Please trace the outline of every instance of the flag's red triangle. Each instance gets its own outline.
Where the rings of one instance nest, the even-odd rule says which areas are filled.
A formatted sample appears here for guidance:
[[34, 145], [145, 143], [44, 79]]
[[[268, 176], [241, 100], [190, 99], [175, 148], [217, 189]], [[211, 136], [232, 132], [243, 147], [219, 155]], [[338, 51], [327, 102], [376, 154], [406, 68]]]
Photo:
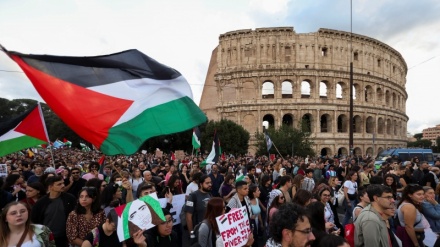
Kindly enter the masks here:
[[[104, 141], [108, 136], [108, 131], [128, 109], [134, 101], [114, 97], [88, 89], [60, 79], [45, 73], [31, 66], [18, 56], [12, 55], [11, 57], [22, 69], [28, 77], [40, 95], [57, 115], [73, 130], [80, 136], [99, 148]], [[58, 90], [56, 94], [52, 94], [54, 90]]]
[[114, 209], [118, 216], [121, 217], [124, 210], [127, 204], [124, 204], [115, 208]]
[[44, 125], [43, 124], [43, 119], [40, 113], [39, 108], [40, 107], [35, 107], [35, 109], [29, 113], [27, 117], [23, 119], [21, 123], [14, 129], [15, 131], [40, 140], [47, 141], [47, 138]]

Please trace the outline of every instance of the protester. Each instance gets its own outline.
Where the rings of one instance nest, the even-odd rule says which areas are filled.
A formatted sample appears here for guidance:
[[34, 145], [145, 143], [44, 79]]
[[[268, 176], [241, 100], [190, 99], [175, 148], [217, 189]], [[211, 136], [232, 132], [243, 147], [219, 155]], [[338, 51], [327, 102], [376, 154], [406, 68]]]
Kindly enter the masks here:
[[104, 175], [99, 173], [99, 168], [100, 166], [98, 162], [91, 162], [89, 165], [89, 173], [86, 174], [82, 176], [83, 179], [88, 180], [92, 178], [98, 178], [102, 180], [104, 180]]
[[[97, 246], [114, 247], [121, 247], [126, 246], [124, 242], [120, 242], [116, 230], [116, 226], [118, 218], [114, 211], [109, 211], [109, 212], [104, 223], [93, 229], [86, 236], [81, 246], [82, 247], [93, 247]], [[136, 232], [134, 238], [138, 240], [140, 239], [139, 243], [142, 243], [146, 238], [142, 238], [142, 231]]]
[[80, 174], [81, 172], [79, 168], [72, 168], [71, 172], [70, 173], [71, 175], [69, 179], [69, 183], [65, 186], [64, 191], [71, 194], [76, 198], [77, 198], [82, 187], [84, 187], [86, 184], [87, 180], [83, 178], [81, 178]]
[[310, 246], [313, 242], [315, 240], [310, 223], [305, 211], [302, 207], [292, 203], [287, 203], [281, 206], [275, 214], [274, 212], [273, 218], [270, 224], [270, 237], [266, 243], [266, 247], [288, 246], [291, 247], [301, 247]]
[[77, 204], [75, 210], [70, 213], [67, 219], [66, 228], [67, 235], [69, 242], [72, 246], [81, 246], [88, 232], [90, 232], [94, 228], [104, 223], [105, 217], [104, 213], [100, 206], [99, 193], [96, 188], [92, 187], [85, 187], [80, 190]]
[[350, 247], [350, 246], [347, 241], [343, 238], [342, 237], [331, 234], [328, 234], [323, 237], [320, 242], [319, 247]]
[[[131, 181], [132, 189], [133, 196], [134, 195], [138, 194], [137, 193], [138, 186], [144, 181], [144, 177], [143, 179], [141, 172], [139, 168], [135, 168], [132, 173], [130, 181]], [[133, 198], [136, 199], [136, 197]]]
[[345, 204], [346, 206], [344, 218], [342, 224], [344, 226], [349, 223], [349, 222], [352, 217], [353, 208], [357, 203], [357, 190], [358, 186], [356, 180], [358, 179], [358, 175], [357, 172], [353, 171], [349, 171], [347, 177], [346, 181], [344, 183], [344, 190]]
[[323, 207], [323, 218], [326, 225], [325, 230], [330, 233], [334, 233], [334, 234], [338, 235], [340, 234], [340, 230], [336, 225], [335, 218], [339, 216], [335, 215], [334, 215], [329, 202], [331, 197], [330, 190], [328, 187], [323, 187], [318, 193], [318, 197], [320, 201], [324, 206]]
[[426, 218], [427, 219], [432, 230], [433, 231], [437, 233], [440, 233], [440, 205], [435, 199], [435, 193], [432, 187], [424, 186], [426, 187], [423, 187], [425, 194], [424, 192], [425, 199], [422, 204], [423, 214]]
[[32, 208], [38, 200], [39, 199], [45, 195], [46, 195], [46, 191], [44, 187], [41, 183], [37, 182], [29, 184], [27, 184], [26, 189], [26, 198], [22, 200], [21, 201], [25, 203], [31, 210]]
[[119, 206], [123, 204], [122, 199], [122, 191], [118, 184], [114, 183], [112, 184], [108, 184], [106, 188], [104, 190], [101, 195], [101, 206], [104, 208], [111, 207], [115, 207]]
[[269, 226], [271, 221], [271, 219], [274, 214], [278, 209], [281, 205], [285, 203], [285, 198], [283, 194], [280, 190], [276, 189], [270, 192], [267, 207], [267, 226]]
[[29, 246], [36, 247], [54, 247], [56, 246], [51, 232], [49, 228], [43, 225], [31, 224], [31, 219], [29, 216], [29, 210], [23, 202], [11, 202], [5, 206], [1, 213], [0, 234], [0, 246], [20, 246], [25, 247]]
[[353, 219], [353, 222], [355, 222], [357, 217], [364, 208], [370, 204], [370, 200], [367, 192], [366, 189], [361, 187], [358, 192], [358, 197], [359, 203], [354, 207], [352, 215]]
[[206, 175], [202, 175], [199, 180], [199, 190], [195, 191], [188, 196], [188, 199], [185, 204], [185, 208], [187, 225], [188, 231], [191, 232], [194, 226], [203, 220], [206, 210], [207, 201], [211, 198], [210, 194], [212, 186], [211, 178]]
[[292, 202], [299, 205], [303, 207], [305, 207], [309, 204], [310, 204], [313, 198], [313, 196], [311, 192], [307, 190], [301, 189], [299, 190], [298, 190], [293, 199]]
[[234, 185], [235, 178], [234, 175], [230, 174], [226, 176], [222, 185], [220, 189], [220, 194], [225, 201], [227, 204], [232, 197], [233, 197], [236, 192]]
[[53, 233], [57, 247], [62, 247], [67, 246], [66, 221], [69, 214], [74, 208], [76, 201], [75, 197], [74, 197], [68, 193], [64, 193], [64, 182], [62, 176], [52, 176], [47, 179], [47, 182], [49, 193], [37, 201], [32, 210], [31, 218], [33, 223], [46, 225]]
[[162, 209], [165, 217], [165, 221], [154, 227], [144, 232], [145, 239], [145, 243], [138, 244], [139, 247], [145, 246], [152, 247], [179, 247], [178, 241], [178, 237], [177, 233], [173, 229], [173, 219], [171, 213], [166, 209]]
[[387, 228], [387, 216], [384, 216], [384, 211], [391, 208], [394, 208], [394, 200], [391, 189], [387, 186], [371, 184], [367, 189], [367, 193], [371, 203], [362, 210], [354, 223], [355, 224], [354, 241], [356, 246], [386, 247], [391, 247], [391, 243]]
[[291, 193], [291, 197], [293, 198], [298, 190], [301, 189], [301, 186], [304, 180], [304, 177], [301, 175], [297, 174], [293, 179], [292, 182]]
[[407, 234], [410, 240], [415, 247], [424, 246], [423, 242], [424, 238], [424, 229], [422, 209], [421, 203], [425, 200], [423, 187], [419, 185], [415, 185], [409, 184], [404, 190], [402, 196], [402, 201], [398, 205], [397, 215], [401, 225], [397, 227], [397, 233], [405, 244], [412, 244], [410, 243], [405, 243], [405, 239], [402, 239], [401, 235]]
[[107, 182], [105, 180], [101, 180], [98, 178], [91, 178], [93, 179], [89, 179], [86, 183], [85, 186], [89, 187], [93, 187], [98, 188], [98, 191], [101, 195], [102, 193], [106, 187], [107, 186]]
[[254, 229], [254, 236], [258, 236], [258, 232], [264, 232], [264, 223], [262, 219], [261, 212], [262, 212], [266, 211], [266, 207], [263, 205], [259, 199], [261, 193], [257, 185], [253, 184], [249, 187], [249, 191], [248, 196], [250, 200], [250, 204], [252, 211], [252, 215], [254, 222], [255, 220]]
[[26, 196], [25, 190], [23, 187], [24, 182], [25, 182], [21, 175], [15, 174], [11, 174], [6, 177], [5, 182], [3, 186], [4, 190], [12, 194], [14, 201], [20, 201], [27, 197]]
[[325, 221], [324, 210], [324, 205], [320, 202], [311, 202], [306, 208], [313, 234], [315, 236], [315, 240], [311, 246], [314, 247], [314, 246], [318, 246], [321, 240], [324, 236], [328, 234], [328, 232], [332, 230], [332, 229], [335, 225], [333, 223]]

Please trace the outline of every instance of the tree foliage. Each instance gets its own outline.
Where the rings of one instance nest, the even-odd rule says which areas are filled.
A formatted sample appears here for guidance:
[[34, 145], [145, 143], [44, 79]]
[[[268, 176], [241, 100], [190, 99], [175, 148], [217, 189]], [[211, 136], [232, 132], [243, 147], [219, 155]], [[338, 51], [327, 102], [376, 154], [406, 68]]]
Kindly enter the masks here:
[[[282, 125], [279, 129], [269, 128], [267, 132], [272, 141], [281, 154], [281, 155], [286, 156], [287, 154], [292, 155], [292, 147], [293, 149], [293, 154], [304, 157], [308, 155], [314, 156], [315, 152], [313, 148], [313, 142], [310, 138], [310, 132], [307, 131], [306, 128], [302, 128], [297, 129], [286, 125]], [[266, 142], [264, 133], [256, 133], [257, 145], [257, 155], [266, 155], [268, 154]], [[269, 151], [274, 154], [278, 153], [273, 145]]]
[[201, 147], [202, 151], [209, 152], [211, 151], [214, 134], [215, 131], [217, 131], [217, 135], [220, 141], [222, 151], [227, 153], [236, 155], [239, 154], [247, 154], [248, 150], [250, 136], [249, 132], [245, 130], [242, 126], [237, 124], [230, 120], [223, 119], [218, 121], [211, 120], [205, 125], [200, 126], [201, 136]]
[[417, 141], [420, 141], [422, 138], [423, 137], [423, 133], [417, 133], [416, 135], [415, 133], [413, 137], [417, 139]]
[[418, 140], [414, 142], [409, 142], [407, 143], [407, 147], [414, 147], [425, 148], [429, 148], [433, 145], [432, 144], [430, 140], [420, 139], [422, 140]]

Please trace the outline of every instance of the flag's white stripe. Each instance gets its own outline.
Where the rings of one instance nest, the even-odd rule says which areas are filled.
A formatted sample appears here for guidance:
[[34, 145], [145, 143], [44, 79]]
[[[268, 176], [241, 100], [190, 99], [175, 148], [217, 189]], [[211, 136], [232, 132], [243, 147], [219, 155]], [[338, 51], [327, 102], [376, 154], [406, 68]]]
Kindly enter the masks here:
[[208, 164], [212, 164], [216, 162], [213, 162], [213, 160], [215, 157], [216, 153], [215, 146], [215, 142], [213, 141], [212, 149], [206, 160], [207, 165]]
[[186, 80], [183, 76], [177, 78], [172, 80], [159, 80], [161, 81], [146, 78], [122, 81], [114, 83], [93, 87], [89, 87], [88, 89], [118, 98], [121, 98], [134, 101], [130, 108], [124, 113], [114, 126], [118, 125], [127, 121], [138, 115], [146, 109], [184, 97], [190, 97], [192, 100], [192, 93], [191, 88]]
[[1, 136], [0, 137], [0, 142], [3, 141], [14, 139], [20, 137], [25, 136], [24, 134], [17, 132], [13, 130], [10, 130], [10, 131]]
[[195, 132], [193, 132], [193, 135], [194, 139], [197, 143], [198, 144], [200, 145], [201, 144], [199, 139]]

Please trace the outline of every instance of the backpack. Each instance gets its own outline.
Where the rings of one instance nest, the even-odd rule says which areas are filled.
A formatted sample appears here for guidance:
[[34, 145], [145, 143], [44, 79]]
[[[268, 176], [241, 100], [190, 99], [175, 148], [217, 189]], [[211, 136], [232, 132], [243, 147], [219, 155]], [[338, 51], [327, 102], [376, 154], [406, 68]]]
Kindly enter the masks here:
[[[207, 225], [209, 229], [209, 233], [207, 234], [211, 235], [212, 233], [212, 231], [206, 219], [200, 222], [195, 226], [193, 230], [195, 237], [194, 239], [190, 239], [190, 241], [191, 247], [195, 247], [208, 246], [208, 243], [205, 244], [207, 245], [200, 245], [202, 244], [198, 242], [199, 234], [199, 230], [201, 226], [203, 223]], [[215, 240], [216, 240], [215, 236], [211, 236], [212, 244], [212, 246], [215, 246]]]
[[[181, 222], [181, 226], [184, 228], [187, 228], [186, 215], [186, 204], [187, 200], [185, 200], [185, 203], [183, 205], [180, 213], [179, 216]], [[188, 195], [191, 197], [193, 204], [194, 202], [194, 207], [196, 206], [196, 202], [195, 204], [197, 198], [195, 197], [194, 192], [193, 192]], [[194, 212], [196, 212], [195, 210]]]
[[355, 227], [354, 223], [349, 223], [351, 224], [346, 224], [344, 228], [344, 235], [346, 240], [351, 247], [354, 247], [354, 237]]

